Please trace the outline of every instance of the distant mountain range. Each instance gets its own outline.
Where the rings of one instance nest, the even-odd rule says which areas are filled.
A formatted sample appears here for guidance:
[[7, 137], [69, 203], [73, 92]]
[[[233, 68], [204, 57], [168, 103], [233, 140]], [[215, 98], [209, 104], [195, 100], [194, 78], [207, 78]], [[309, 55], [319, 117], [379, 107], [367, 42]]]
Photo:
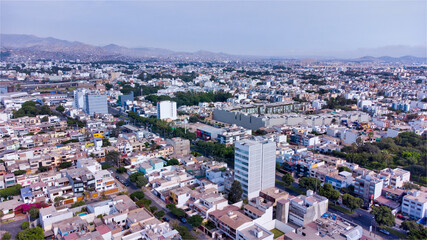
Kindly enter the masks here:
[[[269, 57], [232, 55], [223, 53], [215, 53], [207, 51], [189, 52], [178, 52], [166, 49], [145, 47], [143, 48], [129, 48], [113, 44], [102, 46], [95, 46], [75, 41], [73, 42], [50, 37], [46, 38], [41, 38], [33, 35], [15, 34], [0, 34], [0, 48], [2, 53], [0, 56], [18, 56], [35, 58], [54, 59], [66, 59], [71, 60], [80, 59], [85, 61], [106, 60], [140, 60], [150, 58], [177, 59], [186, 59], [199, 60], [214, 59], [218, 60], [225, 59], [273, 59]], [[334, 58], [329, 60], [353, 61], [360, 62], [397, 62], [410, 64], [411, 63], [427, 63], [426, 58], [407, 56], [397, 58], [393, 57], [372, 57], [368, 56], [366, 57], [351, 59], [340, 59]], [[403, 46], [398, 47], [401, 53], [405, 52]], [[368, 53], [368, 49], [364, 49], [361, 53]], [[279, 60], [283, 58], [274, 57], [274, 59]], [[383, 51], [388, 48], [382, 48], [382, 53]]]

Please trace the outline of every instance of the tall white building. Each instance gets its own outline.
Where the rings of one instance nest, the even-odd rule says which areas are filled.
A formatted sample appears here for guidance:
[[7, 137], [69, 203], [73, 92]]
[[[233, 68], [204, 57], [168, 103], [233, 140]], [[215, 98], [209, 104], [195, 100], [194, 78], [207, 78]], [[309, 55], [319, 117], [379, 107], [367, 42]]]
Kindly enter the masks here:
[[85, 89], [78, 89], [74, 91], [74, 107], [81, 109], [85, 109], [85, 100], [84, 98], [87, 93], [87, 90]]
[[269, 141], [259, 141], [246, 139], [235, 143], [235, 180], [240, 182], [244, 193], [243, 196], [250, 199], [259, 196], [259, 191], [275, 186], [275, 179], [276, 143]]
[[157, 118], [160, 119], [167, 119], [176, 120], [177, 118], [177, 109], [176, 102], [170, 101], [162, 101], [157, 103]]
[[401, 209], [402, 213], [406, 214], [412, 217], [415, 217], [417, 220], [423, 218], [427, 216], [427, 193], [422, 191], [415, 191], [405, 196], [404, 195], [402, 202]]

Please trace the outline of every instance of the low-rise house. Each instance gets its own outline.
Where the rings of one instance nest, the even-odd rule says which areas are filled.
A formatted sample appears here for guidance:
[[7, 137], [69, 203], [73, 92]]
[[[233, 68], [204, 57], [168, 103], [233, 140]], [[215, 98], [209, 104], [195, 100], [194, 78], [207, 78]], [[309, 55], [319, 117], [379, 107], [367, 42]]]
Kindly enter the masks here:
[[73, 212], [72, 212], [67, 208], [62, 209], [58, 210], [54, 207], [50, 206], [45, 208], [41, 208], [39, 211], [39, 221], [42, 227], [45, 231], [48, 231], [52, 229], [52, 225], [55, 223], [60, 222], [64, 220], [69, 219], [73, 217]]

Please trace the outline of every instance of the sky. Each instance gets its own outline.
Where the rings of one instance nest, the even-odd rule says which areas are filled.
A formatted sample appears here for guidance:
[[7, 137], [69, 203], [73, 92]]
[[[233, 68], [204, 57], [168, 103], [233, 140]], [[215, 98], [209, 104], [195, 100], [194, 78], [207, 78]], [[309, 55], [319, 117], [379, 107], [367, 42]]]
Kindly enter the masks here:
[[275, 56], [333, 56], [346, 55], [374, 51], [392, 52], [399, 48], [403, 55], [407, 51], [416, 53], [427, 46], [427, 1], [393, 0], [372, 1], [364, 0], [307, 1], [303, 0], [275, 1], [128, 1], [66, 1], [56, 0], [39, 1], [1, 0], [1, 33], [16, 34], [30, 34], [42, 37], [51, 37], [101, 46], [113, 43], [128, 47], [152, 47], [191, 52], [201, 50], [246, 55]]

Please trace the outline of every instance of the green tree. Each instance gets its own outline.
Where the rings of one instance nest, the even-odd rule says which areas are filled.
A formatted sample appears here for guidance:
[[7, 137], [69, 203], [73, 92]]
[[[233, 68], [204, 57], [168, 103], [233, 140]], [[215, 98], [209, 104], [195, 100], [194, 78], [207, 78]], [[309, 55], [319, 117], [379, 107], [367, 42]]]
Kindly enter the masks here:
[[136, 181], [135, 182], [136, 186], [139, 187], [143, 187], [147, 185], [148, 181], [148, 179], [144, 176], [138, 176]]
[[65, 108], [61, 105], [60, 104], [57, 108], [56, 106], [56, 110], [59, 112], [63, 113], [65, 110]]
[[423, 240], [427, 239], [427, 228], [422, 228], [424, 229], [418, 230], [411, 229], [409, 235], [408, 234], [409, 238], [410, 239], [415, 239], [419, 240], [417, 239]]
[[342, 166], [338, 168], [339, 172], [346, 171], [352, 173], [352, 170], [350, 168], [343, 166]]
[[135, 191], [137, 192], [132, 192], [134, 193], [130, 194], [131, 199], [135, 199], [140, 200], [144, 198], [145, 196], [145, 194], [141, 191]]
[[25, 174], [27, 172], [24, 170], [16, 170], [18, 171], [14, 171], [14, 175], [17, 176]]
[[116, 126], [119, 127], [123, 126], [124, 124], [125, 126], [125, 122], [123, 120], [119, 120], [121, 121], [116, 122]]
[[177, 230], [182, 238], [182, 239], [187, 240], [194, 240], [198, 239], [194, 237], [191, 233], [186, 226], [177, 226], [175, 229]]
[[23, 230], [24, 230], [30, 227], [28, 226], [30, 225], [28, 221], [24, 221], [23, 223], [22, 221], [21, 228]]
[[49, 118], [48, 116], [44, 116], [41, 120], [41, 122], [48, 122]]
[[153, 213], [157, 211], [157, 207], [155, 206], [150, 206], [149, 209], [151, 213]]
[[403, 221], [400, 227], [403, 228], [403, 229], [408, 231], [412, 229], [416, 231], [420, 231], [425, 227], [421, 224], [417, 223], [414, 221]]
[[321, 181], [315, 178], [311, 177], [302, 177], [299, 181], [299, 186], [300, 188], [304, 188], [308, 190], [313, 190], [315, 191], [320, 189]]
[[154, 215], [155, 217], [159, 219], [163, 217], [164, 215], [165, 217], [165, 211], [161, 210], [159, 211], [157, 211]]
[[120, 153], [117, 151], [111, 151], [106, 154], [106, 161], [111, 162], [117, 165], [121, 165], [119, 164], [120, 158]]
[[148, 209], [150, 206], [152, 202], [150, 199], [144, 199], [146, 198], [139, 200], [136, 202], [136, 206], [137, 205], [140, 207], [144, 207]]
[[240, 201], [242, 198], [243, 190], [240, 182], [235, 180], [232, 184], [230, 191], [228, 195], [228, 199], [231, 203], [235, 203]]
[[178, 165], [179, 165], [179, 161], [175, 158], [173, 158], [169, 160], [168, 159], [167, 166]]
[[38, 169], [39, 172], [45, 172], [49, 171], [50, 168], [46, 166], [40, 166]]
[[103, 138], [102, 141], [102, 147], [104, 147], [111, 146], [111, 144], [108, 138]]
[[294, 181], [294, 179], [290, 173], [287, 173], [282, 176], [282, 180], [285, 184], [285, 186], [291, 186]]
[[117, 172], [121, 174], [126, 172], [126, 168], [124, 167], [118, 167], [117, 170]]
[[187, 219], [189, 224], [194, 227], [198, 227], [202, 224], [203, 220], [203, 218], [199, 215], [197, 214], [192, 216]]
[[22, 231], [17, 234], [16, 239], [19, 240], [29, 240], [27, 239], [36, 240], [44, 240], [44, 230], [40, 227], [37, 227], [33, 228], [29, 228]]
[[31, 219], [37, 219], [39, 216], [39, 209], [35, 208], [31, 208], [29, 211], [29, 212]]
[[12, 196], [16, 196], [20, 195], [20, 190], [22, 187], [21, 185], [17, 184], [12, 186], [11, 186], [4, 189], [0, 189], [0, 197], [5, 198], [11, 197]]
[[319, 193], [319, 195], [323, 196], [327, 198], [331, 201], [334, 202], [338, 200], [340, 196], [340, 195], [339, 191], [335, 190], [330, 183], [326, 183], [320, 188]]
[[1, 239], [4, 240], [10, 240], [12, 237], [10, 233], [9, 232], [5, 232], [2, 237]]
[[392, 213], [391, 209], [385, 206], [380, 206], [378, 207], [373, 207], [372, 209], [372, 213], [374, 214], [376, 222], [381, 225], [388, 226], [390, 227], [395, 225], [395, 218], [393, 214]]
[[185, 216], [186, 214], [184, 210], [180, 208], [173, 208], [171, 211], [176, 217], [181, 218]]
[[72, 166], [72, 163], [70, 162], [61, 162], [59, 166], [57, 166], [61, 169], [63, 169], [68, 168]]
[[349, 194], [345, 194], [342, 196], [343, 204], [346, 206], [353, 212], [356, 209], [361, 207], [363, 203], [363, 200], [357, 197], [353, 197], [353, 196]]

